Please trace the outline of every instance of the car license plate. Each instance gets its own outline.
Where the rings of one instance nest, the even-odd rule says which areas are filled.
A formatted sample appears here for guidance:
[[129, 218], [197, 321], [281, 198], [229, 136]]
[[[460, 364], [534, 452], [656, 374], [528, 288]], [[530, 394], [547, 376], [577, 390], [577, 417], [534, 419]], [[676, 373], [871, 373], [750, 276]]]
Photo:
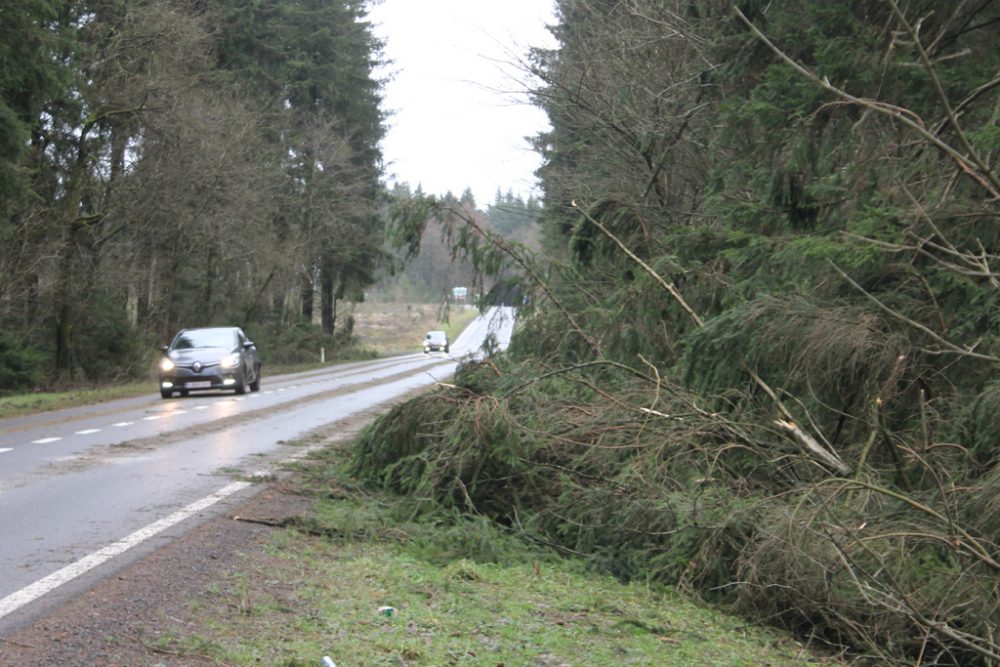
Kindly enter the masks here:
[[186, 388], [192, 389], [207, 388], [211, 387], [211, 381], [196, 381], [186, 383]]

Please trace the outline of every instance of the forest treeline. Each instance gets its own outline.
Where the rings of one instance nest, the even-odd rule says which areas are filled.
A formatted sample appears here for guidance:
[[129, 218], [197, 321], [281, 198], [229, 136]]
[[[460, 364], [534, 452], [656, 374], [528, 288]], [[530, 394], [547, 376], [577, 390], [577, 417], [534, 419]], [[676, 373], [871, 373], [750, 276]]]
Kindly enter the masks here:
[[[434, 302], [444, 301], [453, 287], [472, 281], [472, 264], [453, 261], [440, 224], [431, 220], [419, 254], [405, 265], [386, 226], [390, 202], [414, 197], [407, 183], [386, 190], [380, 145], [388, 118], [382, 107], [380, 71], [392, 70], [367, 19], [368, 2], [361, 0], [28, 0], [0, 5], [0, 394], [148, 377], [159, 345], [181, 327], [223, 324], [242, 326], [258, 344], [268, 364], [312, 361], [320, 348], [352, 355], [353, 327], [349, 304], [372, 296]], [[499, 191], [481, 211], [470, 192], [440, 198], [488, 226], [537, 249], [539, 201]]]
[[994, 0], [853, 0], [848, 2], [683, 0], [557, 0], [556, 49], [534, 52], [524, 66], [535, 78], [534, 99], [548, 114], [552, 128], [536, 139], [543, 163], [542, 254], [498, 237], [446, 202], [419, 196], [395, 211], [396, 220], [419, 229], [429, 215], [448, 216], [452, 246], [486, 274], [517, 276], [525, 298], [509, 353], [460, 368], [453, 385], [398, 407], [367, 430], [356, 446], [354, 469], [362, 478], [411, 496], [422, 511], [484, 514], [534, 541], [586, 558], [619, 577], [674, 584], [859, 662], [886, 665], [1000, 665], [1000, 466], [1000, 303], [1000, 48], [1000, 4]]
[[243, 325], [253, 337], [266, 340], [269, 361], [294, 361], [308, 339], [350, 336], [350, 322], [338, 321], [338, 306], [371, 283], [385, 253], [380, 206], [384, 120], [375, 68], [381, 61], [381, 44], [373, 37], [362, 0], [24, 0], [0, 9], [0, 391], [51, 385], [56, 381], [104, 381], [148, 373], [153, 344], [165, 342], [178, 327], [222, 323]]

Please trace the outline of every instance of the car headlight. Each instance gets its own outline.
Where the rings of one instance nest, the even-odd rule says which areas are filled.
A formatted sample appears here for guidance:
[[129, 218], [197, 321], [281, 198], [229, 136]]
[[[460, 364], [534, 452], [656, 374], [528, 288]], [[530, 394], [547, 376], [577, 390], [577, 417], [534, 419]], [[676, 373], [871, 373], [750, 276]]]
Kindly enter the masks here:
[[223, 358], [220, 362], [220, 367], [228, 369], [234, 368], [238, 366], [240, 362], [240, 357], [239, 353], [233, 353]]
[[175, 364], [171, 359], [167, 357], [163, 357], [160, 362], [159, 366], [162, 371], [169, 371], [175, 369]]

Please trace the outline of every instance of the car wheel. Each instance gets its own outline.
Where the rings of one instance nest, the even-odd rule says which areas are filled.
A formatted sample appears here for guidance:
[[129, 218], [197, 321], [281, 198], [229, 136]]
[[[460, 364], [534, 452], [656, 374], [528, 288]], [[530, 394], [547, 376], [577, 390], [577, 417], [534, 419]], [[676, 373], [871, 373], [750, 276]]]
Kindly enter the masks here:
[[250, 392], [258, 392], [260, 389], [261, 378], [260, 375], [260, 368], [258, 367], [255, 372], [254, 380], [249, 384]]
[[160, 391], [161, 397], [164, 399], [168, 399], [172, 398], [173, 393], [172, 390], [166, 389], [162, 389], [161, 387]]
[[235, 391], [236, 395], [244, 395], [247, 390], [247, 385], [245, 377], [245, 374], [241, 373], [240, 375], [236, 377], [236, 382]]
[[446, 346], [444, 349], [444, 351], [446, 354], [449, 353], [450, 346]]
[[188, 389], [181, 389], [180, 392], [181, 397], [188, 397], [190, 393]]

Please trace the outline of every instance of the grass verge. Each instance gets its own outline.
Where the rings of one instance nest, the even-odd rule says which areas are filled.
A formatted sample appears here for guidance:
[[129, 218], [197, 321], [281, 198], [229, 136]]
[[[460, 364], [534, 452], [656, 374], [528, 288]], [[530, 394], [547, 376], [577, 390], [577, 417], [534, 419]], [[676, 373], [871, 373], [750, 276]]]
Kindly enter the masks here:
[[93, 404], [150, 393], [156, 393], [156, 381], [148, 382], [138, 382], [94, 388], [90, 387], [57, 392], [37, 392], [0, 397], [0, 419], [33, 413]]
[[561, 559], [548, 551], [522, 542], [484, 520], [451, 515], [420, 524], [407, 519], [405, 504], [395, 498], [368, 494], [343, 473], [348, 453], [343, 443], [332, 445], [301, 465], [288, 483], [317, 500], [312, 514], [272, 534], [266, 556], [237, 563], [228, 577], [191, 601], [189, 618], [180, 626], [192, 631], [159, 638], [159, 650], [174, 655], [195, 655], [227, 665], [317, 666], [329, 655], [339, 667], [456, 665], [560, 667], [569, 665], [746, 666], [836, 665], [810, 653], [796, 641], [687, 600], [669, 589], [623, 584], [587, 570], [580, 561]]

